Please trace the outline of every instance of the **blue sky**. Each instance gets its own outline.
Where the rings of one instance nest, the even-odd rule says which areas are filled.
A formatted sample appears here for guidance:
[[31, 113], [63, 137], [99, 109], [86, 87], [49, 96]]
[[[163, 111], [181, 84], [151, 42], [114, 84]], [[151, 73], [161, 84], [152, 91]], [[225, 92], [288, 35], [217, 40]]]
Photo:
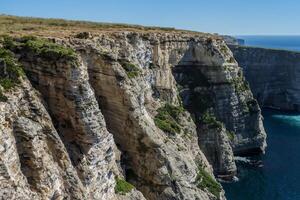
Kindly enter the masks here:
[[55, 18], [60, 18], [86, 20], [104, 22], [115, 22], [135, 24], [173, 27], [198, 31], [215, 33], [237, 35], [257, 34], [264, 35], [300, 35], [300, 28], [299, 24], [300, 16], [300, 1], [296, 0], [147, 0], [149, 1], [141, 0], [0, 0], [0, 13], [13, 15]]

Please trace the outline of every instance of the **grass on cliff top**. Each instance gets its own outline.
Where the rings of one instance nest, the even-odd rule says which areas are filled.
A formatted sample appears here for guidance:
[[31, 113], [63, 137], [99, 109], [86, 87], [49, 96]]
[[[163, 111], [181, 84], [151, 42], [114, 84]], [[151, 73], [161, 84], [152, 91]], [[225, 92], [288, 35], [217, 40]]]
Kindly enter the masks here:
[[206, 33], [202, 33], [193, 31], [183, 30], [179, 30], [172, 27], [164, 27], [146, 26], [136, 25], [117, 23], [104, 23], [98, 22], [80, 21], [60, 19], [45, 18], [22, 17], [7, 15], [0, 15], [0, 34], [26, 35], [30, 34], [34, 35], [43, 36], [50, 36], [57, 37], [64, 36], [62, 37], [73, 35], [80, 32], [84, 31], [97, 33], [98, 32], [104, 32], [127, 31], [152, 32], [180, 32], [193, 33], [207, 35]]
[[9, 90], [15, 86], [20, 83], [20, 76], [24, 76], [24, 72], [21, 66], [16, 59], [11, 51], [8, 50], [3, 48], [0, 48], [0, 84], [3, 89], [0, 88], [0, 101], [2, 101], [2, 102], [7, 100], [7, 98], [4, 94], [5, 91]]
[[181, 132], [181, 128], [179, 124], [179, 116], [184, 110], [182, 107], [174, 106], [170, 104], [165, 104], [165, 105], [157, 110], [158, 114], [155, 116], [154, 121], [157, 127], [159, 127], [162, 131], [173, 134], [179, 133]]
[[203, 190], [207, 190], [212, 194], [219, 199], [220, 197], [220, 193], [222, 189], [221, 185], [215, 180], [214, 180], [212, 176], [201, 167], [199, 167], [198, 172], [196, 179], [196, 181], [197, 187]]
[[62, 58], [68, 61], [75, 61], [77, 57], [76, 52], [72, 49], [59, 44], [57, 44], [47, 39], [34, 37], [35, 36], [25, 36], [16, 39], [6, 35], [5, 35], [3, 36], [2, 37], [2, 43], [5, 49], [6, 48], [12, 50], [10, 51], [15, 51], [18, 49], [22, 49], [27, 52], [32, 52], [36, 56], [44, 58], [50, 60], [54, 60], [54, 61]]
[[116, 179], [115, 193], [119, 194], [124, 195], [130, 192], [131, 192], [132, 189], [134, 189], [134, 186], [129, 183], [123, 179], [117, 178]]

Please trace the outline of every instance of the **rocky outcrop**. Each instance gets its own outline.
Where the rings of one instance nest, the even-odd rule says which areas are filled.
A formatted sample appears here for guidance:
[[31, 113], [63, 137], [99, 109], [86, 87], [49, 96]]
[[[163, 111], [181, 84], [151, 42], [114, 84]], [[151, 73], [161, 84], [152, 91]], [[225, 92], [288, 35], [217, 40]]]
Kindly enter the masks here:
[[[71, 56], [69, 49], [41, 40], [30, 38], [24, 38], [13, 46], [7, 46], [8, 42], [4, 41], [5, 47], [15, 51], [27, 75], [24, 81], [18, 84], [18, 91], [8, 91], [4, 93], [9, 98], [1, 104], [6, 112], [0, 112], [6, 115], [0, 118], [7, 120], [2, 123], [3, 129], [13, 139], [9, 148], [17, 147], [11, 152], [17, 151], [18, 155], [10, 157], [16, 159], [12, 164], [16, 165], [16, 169], [6, 166], [7, 170], [15, 170], [8, 173], [7, 178], [12, 173], [18, 172], [11, 179], [16, 182], [14, 191], [3, 187], [3, 198], [15, 199], [26, 197], [21, 195], [19, 188], [26, 188], [24, 194], [28, 193], [28, 199], [120, 199], [124, 197], [115, 194], [115, 181], [114, 176], [122, 176], [118, 171], [115, 159], [115, 146], [112, 135], [107, 131], [105, 122], [100, 110], [93, 91], [89, 84], [87, 71], [75, 54]], [[143, 199], [142, 195], [136, 191], [132, 191], [130, 195], [125, 197], [134, 199], [138, 196]], [[27, 76], [35, 88], [40, 92], [40, 97], [27, 80]], [[47, 48], [47, 54], [43, 53], [43, 48]], [[4, 157], [11, 155], [5, 152]], [[18, 183], [20, 178], [24, 183]], [[10, 63], [6, 60], [6, 64]]]
[[[10, 138], [14, 162], [19, 171], [16, 179], [10, 174], [11, 180], [22, 180], [16, 187], [15, 192], [7, 196], [19, 195], [18, 191], [24, 192], [24, 197], [39, 199], [51, 198], [90, 199], [173, 199], [199, 199], [204, 200], [225, 199], [221, 185], [216, 182], [213, 173], [222, 178], [231, 178], [236, 172], [233, 155], [262, 152], [265, 147], [265, 134], [262, 126], [260, 110], [249, 89], [237, 64], [230, 51], [222, 40], [213, 36], [195, 33], [125, 32], [111, 32], [93, 35], [89, 33], [61, 39], [39, 39], [34, 37], [6, 38], [2, 41], [3, 47], [13, 52], [25, 71], [24, 80], [14, 89], [0, 93], [0, 106], [4, 106], [8, 114], [0, 124]], [[23, 108], [28, 110], [25, 118], [14, 115], [12, 111]], [[36, 95], [30, 98], [26, 97], [24, 105], [18, 95], [32, 92]], [[5, 76], [0, 82], [3, 87], [8, 86]], [[38, 115], [38, 119], [30, 121], [28, 115]], [[32, 108], [32, 98], [36, 99], [36, 108]], [[4, 152], [3, 159], [11, 154]], [[14, 107], [9, 109], [11, 102], [15, 103]], [[13, 167], [4, 164], [9, 171]], [[14, 187], [8, 183], [2, 187]], [[39, 120], [42, 111], [44, 117]]]
[[[231, 53], [223, 41], [219, 40], [214, 41], [208, 40], [203, 44], [194, 44], [175, 68], [174, 71], [179, 83], [182, 87], [182, 94], [184, 101], [190, 112], [194, 114], [200, 131], [202, 126], [207, 120], [209, 124], [218, 124], [213, 119], [215, 118], [211, 114], [215, 115], [216, 119], [224, 123], [228, 133], [233, 150], [236, 155], [250, 154], [264, 151], [266, 134], [263, 128], [261, 117], [260, 110], [249, 89], [244, 79], [241, 71]], [[227, 136], [220, 137], [225, 139], [224, 143], [229, 143]], [[228, 147], [226, 151], [224, 148], [224, 153], [228, 155]], [[218, 127], [218, 125], [214, 125], [213, 127]]]
[[245, 76], [249, 83], [254, 96], [255, 96], [259, 103], [263, 107], [269, 107], [289, 111], [300, 111], [300, 88], [299, 79], [300, 57], [300, 53], [296, 52], [281, 50], [269, 49], [252, 47], [238, 46], [229, 46], [233, 52], [236, 59], [243, 68]]
[[84, 187], [79, 179], [66, 150], [58, 135], [46, 110], [40, 100], [40, 96], [31, 86], [26, 80], [22, 80], [22, 84], [16, 88], [11, 93], [7, 94], [7, 102], [0, 102], [0, 120], [1, 133], [0, 146], [1, 150], [0, 163], [1, 168], [0, 175], [1, 180], [0, 189], [0, 195], [2, 199], [60, 199], [64, 198], [71, 199], [84, 199], [87, 197], [84, 192]]
[[[116, 143], [122, 152], [121, 164], [128, 180], [136, 186], [144, 194], [147, 199], [210, 199], [214, 196], [197, 186], [198, 167], [206, 168], [211, 174], [211, 169], [205, 157], [200, 150], [197, 141], [197, 136], [194, 123], [187, 113], [183, 109], [179, 116], [178, 123], [181, 130], [177, 133], [163, 132], [154, 121], [158, 109], [168, 104], [175, 109], [179, 107], [176, 84], [172, 75], [171, 66], [165, 57], [170, 55], [160, 52], [159, 40], [165, 39], [152, 34], [153, 39], [144, 40], [145, 35], [141, 35], [134, 33], [126, 33], [124, 34], [115, 34], [111, 36], [104, 35], [96, 38], [92, 41], [73, 40], [73, 44], [80, 52], [89, 72], [91, 84], [95, 90], [96, 95], [102, 111], [107, 122], [108, 129], [114, 136]], [[224, 198], [222, 194], [218, 191], [217, 198]], [[157, 44], [153, 47], [154, 38]], [[161, 60], [158, 65], [155, 60]]]
[[245, 40], [243, 39], [238, 38], [227, 35], [221, 35], [221, 36], [227, 45], [245, 45]]

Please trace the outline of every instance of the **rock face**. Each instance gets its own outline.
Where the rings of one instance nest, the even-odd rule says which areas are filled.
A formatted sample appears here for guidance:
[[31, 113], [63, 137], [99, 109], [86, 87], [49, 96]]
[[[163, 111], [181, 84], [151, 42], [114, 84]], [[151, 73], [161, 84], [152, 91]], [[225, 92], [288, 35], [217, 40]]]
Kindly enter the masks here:
[[299, 79], [300, 57], [300, 53], [291, 51], [267, 49], [250, 47], [230, 46], [238, 62], [243, 68], [246, 78], [250, 84], [253, 94], [256, 98], [262, 107], [268, 107], [290, 111], [300, 111], [300, 98], [299, 94], [300, 88]]
[[[231, 178], [236, 172], [233, 155], [263, 152], [265, 147], [265, 133], [263, 129], [259, 107], [254, 99], [232, 54], [223, 41], [212, 36], [192, 33], [126, 32], [111, 32], [95, 35], [85, 34], [81, 37], [48, 40], [29, 37], [15, 38], [7, 38], [2, 41], [2, 47], [14, 52], [15, 56], [21, 64], [26, 74], [15, 87], [5, 91], [0, 103], [1, 115], [1, 164], [0, 172], [2, 197], [10, 199], [125, 199], [167, 199], [181, 200], [194, 199], [208, 200], [225, 199], [223, 189], [216, 181], [213, 174], [222, 178]], [[0, 89], [7, 87], [5, 63], [0, 66], [3, 70]], [[125, 182], [130, 182], [136, 189], [131, 190], [131, 185]], [[118, 182], [119, 178], [127, 180]]]
[[0, 175], [1, 179], [0, 190], [0, 196], [4, 199], [60, 199], [64, 198], [73, 199], [85, 199], [84, 188], [79, 179], [66, 150], [58, 135], [46, 110], [41, 102], [37, 93], [26, 80], [22, 80], [22, 86], [15, 89], [13, 93], [9, 94], [7, 103], [1, 103], [0, 107], [1, 111], [0, 117], [1, 137], [0, 143], [1, 151], [1, 170]]
[[[221, 136], [225, 141], [221, 143], [229, 143], [229, 138], [235, 155], [249, 154], [264, 151], [266, 135], [262, 123], [260, 110], [249, 89], [247, 84], [244, 79], [241, 70], [238, 66], [231, 53], [223, 41], [219, 40], [213, 41], [207, 39], [206, 43], [195, 44], [187, 51], [185, 55], [176, 67], [174, 71], [179, 82], [182, 86], [182, 94], [184, 101], [190, 112], [194, 113], [199, 129], [201, 129], [203, 122], [207, 121], [211, 126], [218, 127], [211, 114], [215, 115], [216, 119], [224, 123], [229, 137]], [[223, 153], [228, 155], [228, 148], [225, 148]], [[225, 131], [219, 131], [222, 133]]]
[[[105, 35], [98, 37], [86, 44], [86, 41], [74, 40], [74, 47], [81, 50], [81, 55], [89, 72], [91, 85], [94, 89], [108, 126], [108, 130], [113, 134], [117, 145], [123, 153], [121, 163], [129, 181], [133, 183], [144, 194], [147, 199], [211, 199], [211, 195], [197, 187], [197, 175], [199, 166], [205, 168], [211, 173], [211, 169], [205, 157], [200, 150], [197, 141], [195, 126], [188, 114], [184, 111], [180, 114], [178, 123], [181, 128], [180, 132], [176, 134], [165, 133], [157, 127], [154, 121], [158, 109], [168, 104], [178, 107], [179, 103], [175, 82], [167, 56], [161, 52], [159, 43], [154, 46], [150, 42], [164, 39], [155, 35], [146, 40], [142, 38], [146, 35], [139, 35], [135, 33], [126, 33], [124, 34], [116, 34], [109, 36]], [[127, 68], [133, 67], [132, 72]], [[223, 193], [217, 195], [222, 198]], [[159, 63], [155, 64], [155, 58]]]
[[245, 44], [245, 40], [241, 39], [226, 35], [221, 35], [221, 36], [227, 45], [243, 45]]
[[[2, 119], [6, 119], [1, 123], [2, 129], [8, 136], [12, 137], [11, 141], [3, 138], [2, 142], [10, 141], [10, 145], [4, 145], [4, 150], [9, 149], [11, 153], [3, 155], [17, 160], [10, 161], [15, 167], [3, 165], [5, 170], [7, 168], [6, 176], [12, 187], [11, 191], [3, 187], [3, 199], [17, 199], [21, 198], [38, 199], [123, 199], [116, 194], [114, 189], [115, 183], [114, 175], [118, 175], [114, 152], [115, 146], [112, 135], [107, 131], [105, 122], [100, 110], [93, 91], [89, 84], [87, 71], [79, 58], [72, 59], [68, 57], [59, 57], [60, 51], [55, 52], [52, 48], [59, 48], [59, 45], [51, 47], [49, 43], [43, 43], [39, 40], [34, 40], [29, 43], [33, 46], [39, 44], [41, 48], [49, 48], [46, 55], [34, 48], [28, 49], [27, 41], [11, 48], [15, 51], [26, 72], [27, 76], [12, 93], [7, 90], [8, 101], [0, 103], [4, 110]], [[18, 191], [24, 188], [26, 196]], [[133, 191], [133, 197], [141, 193]], [[31, 84], [42, 94], [38, 94]], [[28, 83], [27, 78], [32, 82]], [[61, 51], [66, 50], [61, 47]]]
[[49, 62], [44, 60], [36, 61], [34, 53], [28, 51], [22, 54], [20, 59], [33, 85], [42, 95], [44, 99], [55, 126], [69, 154], [71, 160], [77, 171], [77, 173], [83, 184], [90, 192], [90, 198], [95, 199], [109, 199], [114, 193], [114, 181], [113, 174], [114, 156], [113, 152], [114, 146], [113, 136], [107, 131], [104, 119], [101, 113], [93, 91], [88, 81], [87, 69], [81, 64], [75, 65], [63, 62], [59, 60]]

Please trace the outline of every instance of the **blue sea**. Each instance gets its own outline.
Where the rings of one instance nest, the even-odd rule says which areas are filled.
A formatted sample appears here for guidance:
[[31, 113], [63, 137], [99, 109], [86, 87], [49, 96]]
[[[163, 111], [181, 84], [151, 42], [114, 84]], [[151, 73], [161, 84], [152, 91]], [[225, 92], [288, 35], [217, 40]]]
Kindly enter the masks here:
[[[238, 167], [238, 175], [239, 181], [232, 183], [224, 183], [222, 184], [225, 190], [226, 196], [228, 200], [300, 200], [300, 113], [288, 113], [271, 110], [263, 110], [264, 124], [268, 136], [267, 141], [268, 145], [266, 154], [255, 158], [238, 159], [242, 161], [237, 161]], [[246, 40], [246, 45], [281, 49], [296, 50], [300, 50], [300, 36], [287, 37], [287, 36], [246, 36], [242, 37], [238, 37]], [[256, 165], [251, 164], [253, 160], [262, 160], [262, 166], [259, 167]], [[292, 42], [294, 39], [295, 43]]]
[[248, 46], [263, 47], [268, 48], [279, 49], [283, 49], [295, 51], [300, 51], [300, 35], [298, 36], [234, 36], [237, 38], [245, 40], [245, 45]]

